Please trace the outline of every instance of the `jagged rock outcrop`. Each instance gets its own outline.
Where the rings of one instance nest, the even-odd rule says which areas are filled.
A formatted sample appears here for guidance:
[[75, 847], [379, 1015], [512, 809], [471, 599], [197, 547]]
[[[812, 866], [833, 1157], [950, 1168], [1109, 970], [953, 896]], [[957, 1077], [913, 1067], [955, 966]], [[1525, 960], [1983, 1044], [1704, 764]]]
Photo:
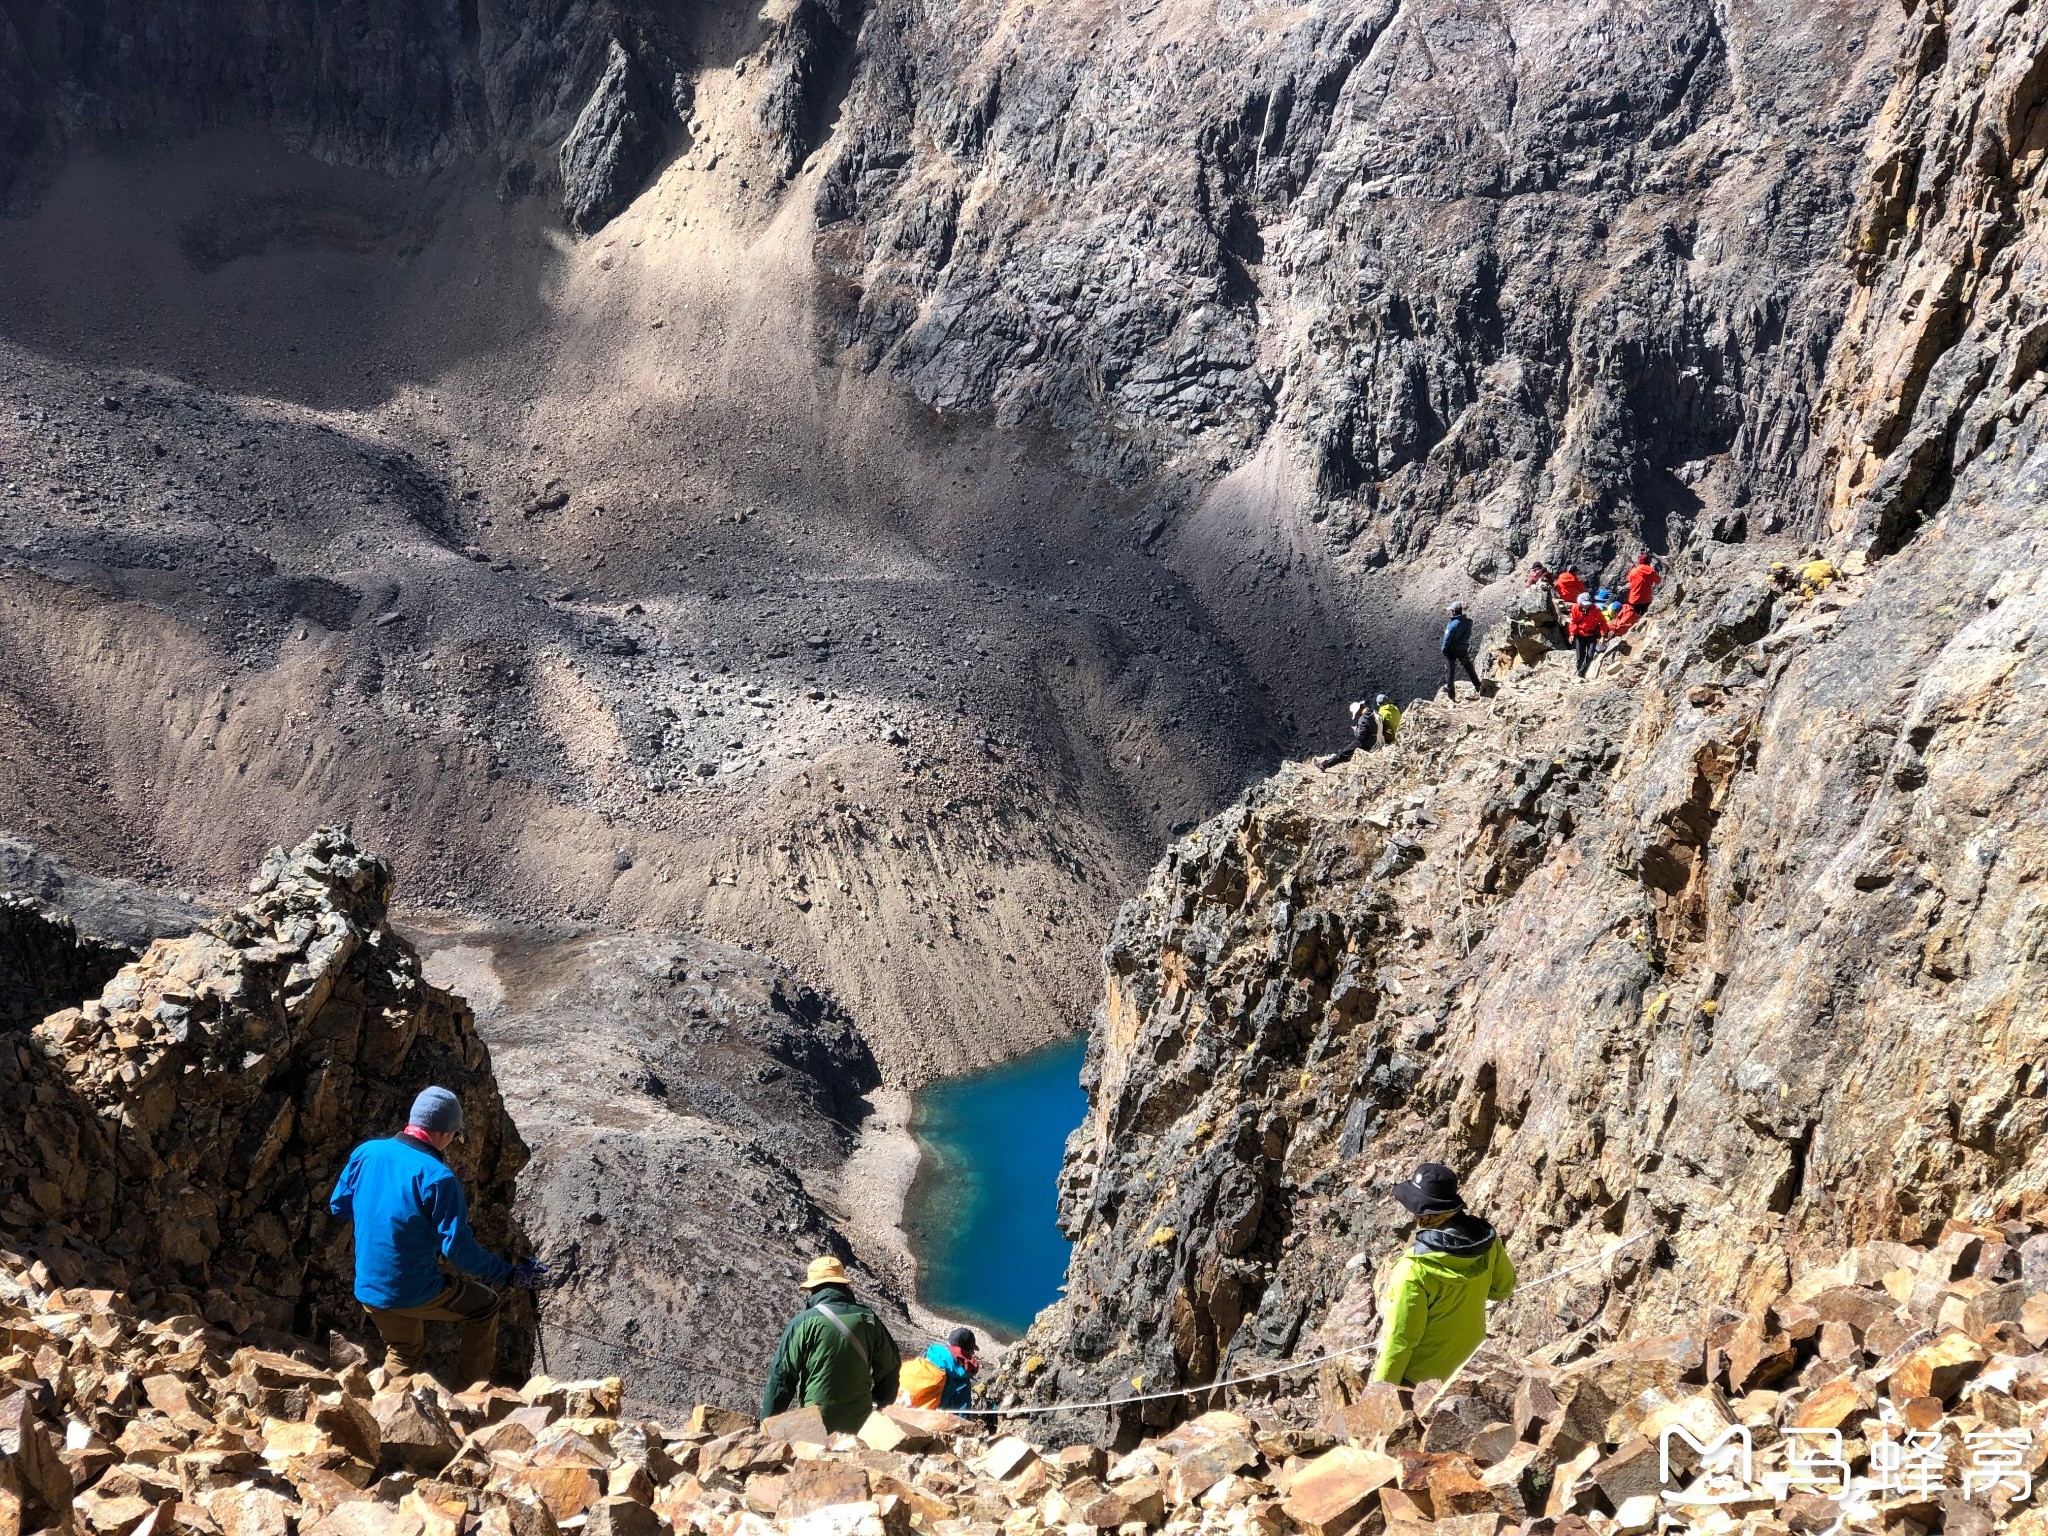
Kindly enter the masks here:
[[[79, 1005], [60, 1009], [8, 1045], [19, 1072], [4, 1085], [14, 1106], [0, 1126], [0, 1228], [51, 1251], [74, 1249], [108, 1282], [133, 1285], [142, 1304], [182, 1303], [235, 1326], [362, 1329], [361, 1309], [353, 1302], [351, 1235], [328, 1220], [325, 1198], [355, 1142], [401, 1128], [412, 1095], [431, 1081], [454, 1089], [464, 1101], [466, 1132], [449, 1155], [470, 1188], [479, 1238], [502, 1253], [522, 1251], [510, 1204], [526, 1150], [506, 1114], [466, 1004], [423, 981], [417, 957], [385, 923], [392, 872], [342, 833], [321, 830], [290, 852], [275, 850], [252, 885], [251, 901], [184, 938], [160, 940]], [[513, 1306], [501, 1349], [506, 1367], [521, 1370], [531, 1345], [530, 1309]]]
[[1823, 493], [1832, 531], [1851, 546], [1877, 556], [1896, 547], [1964, 485], [2001, 436], [2001, 426], [2030, 413], [2048, 383], [2041, 369], [2048, 352], [2048, 195], [2048, 15], [2040, 7], [1935, 0], [1917, 8], [1902, 50], [1899, 79], [1873, 128], [1868, 174], [1852, 226], [1850, 266], [1856, 281], [1821, 406]]
[[564, 212], [570, 224], [581, 233], [591, 233], [624, 209], [656, 166], [663, 148], [656, 104], [638, 65], [621, 44], [614, 39], [607, 54], [605, 70], [562, 145], [560, 160]]
[[1419, 707], [1398, 746], [1330, 772], [1293, 766], [1176, 848], [1120, 920], [1108, 952], [1109, 995], [1092, 1050], [1093, 1104], [1063, 1173], [1063, 1222], [1077, 1243], [1065, 1299], [1041, 1317], [1028, 1348], [1050, 1361], [1040, 1393], [1075, 1397], [1129, 1376], [1175, 1385], [1290, 1351], [1335, 1308], [1367, 1326], [1372, 1272], [1346, 1263], [1386, 1253], [1398, 1218], [1384, 1187], [1422, 1156], [1453, 1162], [1531, 1273], [1564, 1262], [1610, 1232], [1655, 1236], [1616, 1276], [1511, 1307], [1497, 1320], [1525, 1344], [1670, 1326], [1782, 1283], [1788, 1263], [1855, 1240], [1931, 1237], [1950, 1214], [2007, 1214], [2047, 1193], [2043, 909], [2048, 748], [2030, 700], [2041, 686], [2048, 557], [2037, 506], [2048, 464], [2039, 422], [2024, 417], [2000, 461], [2008, 497], [1951, 502], [1902, 556], [1794, 611], [1753, 644], [1730, 647], [1727, 614], [1770, 605], [1756, 549], [1729, 550], [1681, 567], [1682, 591], [1584, 686], [1557, 659], [1505, 678], [1493, 702]]

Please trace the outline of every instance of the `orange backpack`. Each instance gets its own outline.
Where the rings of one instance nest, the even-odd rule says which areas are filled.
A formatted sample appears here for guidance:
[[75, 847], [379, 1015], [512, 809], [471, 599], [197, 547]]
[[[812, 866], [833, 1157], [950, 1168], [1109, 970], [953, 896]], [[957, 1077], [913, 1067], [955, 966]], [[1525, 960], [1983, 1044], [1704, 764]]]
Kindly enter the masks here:
[[898, 1405], [932, 1409], [939, 1408], [946, 1379], [946, 1372], [923, 1355], [901, 1366], [899, 1374], [899, 1388]]

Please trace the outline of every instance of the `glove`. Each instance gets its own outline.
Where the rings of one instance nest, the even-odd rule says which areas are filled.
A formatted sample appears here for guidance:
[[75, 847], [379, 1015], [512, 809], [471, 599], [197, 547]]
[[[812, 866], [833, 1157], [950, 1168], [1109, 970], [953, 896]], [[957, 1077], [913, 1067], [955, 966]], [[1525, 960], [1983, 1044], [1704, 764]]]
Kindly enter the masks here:
[[548, 1272], [548, 1267], [529, 1257], [514, 1265], [508, 1278], [512, 1287], [534, 1291], [543, 1288]]

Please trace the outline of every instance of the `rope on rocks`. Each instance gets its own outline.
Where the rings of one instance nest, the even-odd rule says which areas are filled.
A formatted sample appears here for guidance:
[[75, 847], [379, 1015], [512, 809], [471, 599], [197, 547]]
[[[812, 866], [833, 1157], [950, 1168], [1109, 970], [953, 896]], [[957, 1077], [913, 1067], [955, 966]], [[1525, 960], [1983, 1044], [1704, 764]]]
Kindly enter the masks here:
[[[983, 1405], [970, 1410], [973, 1414], [1009, 1418], [1076, 1412], [1191, 1396], [1307, 1370], [1377, 1348], [1375, 1342], [1317, 1355], [1309, 1359], [1217, 1381], [1175, 1389], [1088, 1402], [1014, 1407]], [[536, 1326], [618, 1351], [707, 1376], [750, 1395], [754, 1384], [698, 1363], [540, 1318], [537, 1293]], [[1623, 1249], [1658, 1234], [1646, 1231], [1625, 1239], [1597, 1255], [1518, 1286], [1515, 1296], [1608, 1260]]]
[[[1237, 1385], [1317, 1368], [1324, 1364], [1375, 1349], [1376, 1342], [1325, 1353], [1306, 1360], [1244, 1375], [1182, 1388], [1079, 1403], [1008, 1408], [998, 1407], [976, 1409], [1003, 1418], [1075, 1412], [1198, 1395]], [[1597, 1255], [1516, 1287], [1516, 1296], [1570, 1274], [1603, 1263], [1628, 1246], [1658, 1234], [1647, 1231], [1625, 1239]]]

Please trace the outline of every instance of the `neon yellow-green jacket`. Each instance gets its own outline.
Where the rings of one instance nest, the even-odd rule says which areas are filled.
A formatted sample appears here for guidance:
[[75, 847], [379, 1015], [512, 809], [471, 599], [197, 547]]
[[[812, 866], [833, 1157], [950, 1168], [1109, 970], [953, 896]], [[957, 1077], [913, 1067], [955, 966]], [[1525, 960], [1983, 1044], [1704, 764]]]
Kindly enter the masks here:
[[1438, 1228], [1425, 1228], [1416, 1234], [1416, 1249], [1396, 1264], [1383, 1299], [1385, 1319], [1378, 1358], [1371, 1379], [1399, 1384], [1446, 1379], [1478, 1348], [1486, 1333], [1485, 1303], [1507, 1299], [1515, 1289], [1517, 1274], [1489, 1223], [1466, 1212]]

